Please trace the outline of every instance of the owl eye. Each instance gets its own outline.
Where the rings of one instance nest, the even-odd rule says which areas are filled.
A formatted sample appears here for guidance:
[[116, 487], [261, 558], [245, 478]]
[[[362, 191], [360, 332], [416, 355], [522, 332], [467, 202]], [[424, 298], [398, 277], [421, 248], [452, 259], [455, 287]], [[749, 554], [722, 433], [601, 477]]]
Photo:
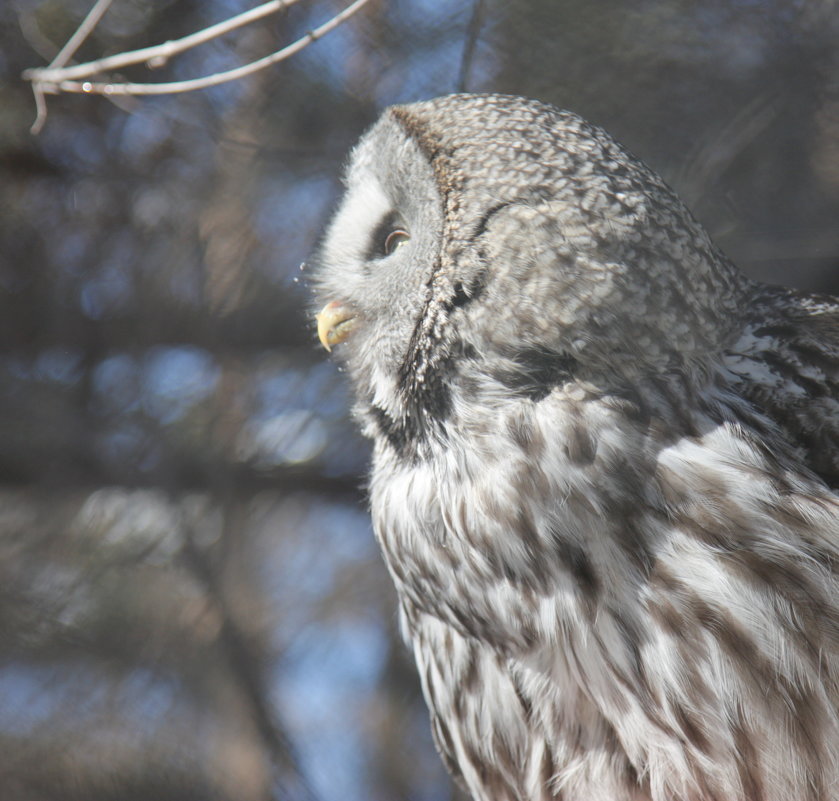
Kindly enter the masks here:
[[410, 235], [400, 215], [394, 210], [385, 215], [377, 224], [371, 236], [368, 251], [366, 255], [368, 260], [376, 260], [385, 258], [393, 254], [399, 247], [410, 239]]
[[384, 241], [383, 247], [383, 251], [386, 256], [388, 256], [395, 252], [398, 248], [410, 240], [410, 236], [408, 232], [403, 229], [393, 229], [387, 236]]

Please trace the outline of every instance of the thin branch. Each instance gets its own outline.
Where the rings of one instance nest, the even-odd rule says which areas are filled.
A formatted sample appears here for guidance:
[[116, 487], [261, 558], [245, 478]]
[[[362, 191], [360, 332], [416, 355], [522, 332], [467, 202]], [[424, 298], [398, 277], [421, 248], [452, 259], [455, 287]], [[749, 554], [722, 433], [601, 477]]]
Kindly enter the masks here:
[[30, 133], [37, 135], [42, 130], [47, 118], [47, 106], [44, 92], [37, 83], [32, 85], [36, 108], [36, 117], [33, 123], [30, 127]]
[[[208, 558], [195, 541], [195, 533], [190, 525], [184, 520], [184, 545], [182, 556], [191, 573], [203, 587], [208, 599], [218, 612], [222, 622], [219, 634], [219, 644], [225, 656], [233, 677], [238, 684], [253, 721], [284, 787], [284, 797], [302, 801], [319, 801], [319, 797], [308, 780], [290, 735], [280, 716], [279, 710], [271, 705], [264, 677], [263, 658], [239, 623], [233, 607], [228, 601], [224, 588]], [[230, 502], [224, 506], [224, 538], [238, 533], [231, 530]]]
[[58, 85], [62, 82], [83, 78], [141, 63], [145, 63], [154, 68], [162, 66], [172, 57], [192, 48], [208, 42], [240, 27], [294, 5], [299, 0], [272, 0], [255, 8], [202, 30], [179, 39], [148, 47], [115, 55], [67, 68], [52, 69], [53, 65], [45, 68], [38, 68], [24, 71], [23, 78], [46, 85]]
[[[24, 78], [33, 82], [33, 87], [45, 93], [55, 94], [60, 92], [94, 94], [113, 96], [159, 95], [186, 92], [215, 86], [242, 78], [287, 59], [336, 28], [364, 6], [370, 0], [356, 0], [342, 11], [320, 26], [281, 50], [237, 68], [196, 79], [163, 83], [97, 82], [71, 80], [67, 78], [88, 76], [110, 69], [144, 61], [154, 66], [161, 64], [173, 55], [195, 46], [243, 24], [289, 5], [298, 0], [276, 0], [183, 39], [67, 68], [52, 71], [48, 68], [28, 70], [22, 74]], [[245, 23], [240, 18], [248, 16]]]
[[[97, 25], [111, 4], [113, 0], [98, 0], [75, 32], [51, 61], [47, 70], [62, 68], [73, 55]], [[42, 130], [47, 118], [47, 109], [44, 88], [33, 81], [33, 91], [36, 108], [36, 118], [29, 130], [36, 135]]]
[[111, 4], [113, 0], [97, 0], [97, 1], [79, 27], [49, 65], [49, 69], [64, 67], [81, 45], [94, 29], [104, 15]]

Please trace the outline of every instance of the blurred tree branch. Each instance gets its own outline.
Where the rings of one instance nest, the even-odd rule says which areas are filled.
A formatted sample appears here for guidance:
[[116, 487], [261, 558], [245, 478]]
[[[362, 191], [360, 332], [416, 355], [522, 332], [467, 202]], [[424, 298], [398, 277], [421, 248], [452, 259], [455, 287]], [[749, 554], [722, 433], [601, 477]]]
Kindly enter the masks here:
[[[182, 555], [190, 571], [202, 587], [209, 601], [214, 606], [221, 623], [218, 638], [219, 646], [225, 654], [230, 672], [239, 686], [245, 704], [277, 774], [276, 778], [283, 790], [283, 797], [297, 801], [318, 801], [318, 797], [305, 776], [291, 739], [276, 709], [269, 703], [270, 693], [264, 674], [264, 656], [262, 644], [253, 642], [235, 609], [236, 605], [225, 590], [222, 578], [204, 551], [196, 542], [196, 533], [187, 524]], [[223, 540], [235, 540], [239, 533], [236, 519], [239, 515], [236, 502], [228, 499], [223, 508]], [[235, 588], [240, 594], [243, 588], [237, 584]]]
[[133, 51], [122, 53], [69, 67], [64, 66], [103, 16], [112, 0], [98, 0], [88, 15], [49, 66], [24, 70], [23, 78], [31, 82], [35, 97], [37, 115], [30, 132], [37, 134], [43, 127], [47, 117], [46, 94], [71, 93], [98, 94], [106, 96], [131, 96], [172, 94], [208, 88], [243, 78], [289, 58], [324, 36], [348, 19], [370, 0], [355, 0], [342, 11], [289, 45], [269, 55], [233, 69], [190, 80], [158, 83], [147, 83], [100, 81], [95, 82], [79, 80], [128, 66], [143, 63], [152, 69], [162, 67], [172, 57], [266, 16], [288, 8], [299, 0], [273, 0], [241, 14], [180, 39]]
[[468, 92], [468, 87], [472, 63], [483, 20], [484, 0], [474, 0], [472, 12], [467, 26], [462, 55], [460, 60], [459, 75], [457, 83], [457, 92]]

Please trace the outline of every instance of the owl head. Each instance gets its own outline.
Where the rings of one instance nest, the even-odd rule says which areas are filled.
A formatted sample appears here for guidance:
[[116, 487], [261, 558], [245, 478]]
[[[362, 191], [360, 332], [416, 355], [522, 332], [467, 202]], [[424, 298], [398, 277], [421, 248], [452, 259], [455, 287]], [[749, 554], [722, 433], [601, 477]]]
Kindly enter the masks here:
[[673, 369], [718, 351], [729, 339], [745, 283], [666, 184], [603, 131], [567, 111], [516, 96], [460, 94], [387, 109], [353, 150], [346, 173], [346, 193], [325, 235], [316, 271], [319, 335], [327, 349], [337, 344], [355, 384], [361, 413], [375, 430], [401, 423], [397, 436], [409, 436], [450, 411], [453, 387], [467, 382], [469, 391], [501, 392], [516, 387], [535, 398], [568, 375], [603, 384], [618, 383], [633, 374]]

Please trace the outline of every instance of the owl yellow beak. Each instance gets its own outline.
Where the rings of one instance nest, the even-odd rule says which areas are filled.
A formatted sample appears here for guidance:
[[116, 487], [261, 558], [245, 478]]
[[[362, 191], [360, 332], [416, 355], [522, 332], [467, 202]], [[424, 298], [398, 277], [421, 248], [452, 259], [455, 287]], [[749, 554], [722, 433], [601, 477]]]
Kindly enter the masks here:
[[335, 300], [326, 304], [316, 316], [318, 336], [323, 347], [330, 353], [333, 346], [346, 340], [356, 324], [356, 319], [352, 311], [346, 306]]

